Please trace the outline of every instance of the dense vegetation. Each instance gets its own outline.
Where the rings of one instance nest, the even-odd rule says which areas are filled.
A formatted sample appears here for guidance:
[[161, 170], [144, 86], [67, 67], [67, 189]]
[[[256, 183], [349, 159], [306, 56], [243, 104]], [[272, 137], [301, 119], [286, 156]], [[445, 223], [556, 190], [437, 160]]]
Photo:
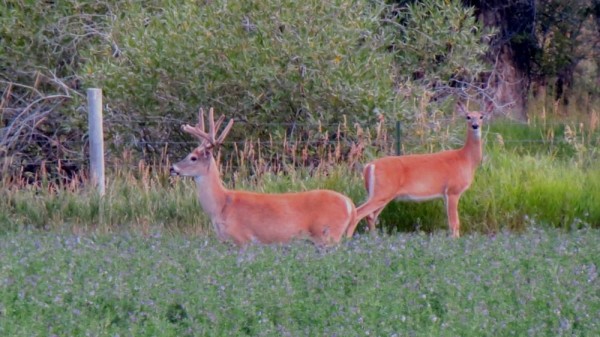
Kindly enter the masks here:
[[[402, 120], [402, 147], [405, 152], [427, 152], [461, 145], [463, 129], [446, 119], [456, 99], [495, 99], [494, 87], [484, 81], [494, 68], [485, 61], [506, 31], [482, 28], [486, 20], [475, 20], [487, 9], [475, 1], [475, 10], [457, 1], [400, 1], [393, 5], [379, 1], [339, 0], [324, 6], [321, 1], [295, 2], [213, 1], [201, 4], [166, 1], [98, 1], [93, 3], [72, 1], [42, 3], [5, 0], [1, 5], [0, 82], [3, 86], [0, 146], [3, 194], [0, 219], [3, 231], [32, 226], [37, 228], [158, 226], [181, 228], [195, 224], [203, 231], [205, 224], [198, 213], [189, 185], [167, 178], [165, 167], [195, 145], [179, 133], [179, 124], [194, 121], [197, 106], [215, 106], [218, 111], [236, 119], [236, 125], [221, 155], [226, 182], [231, 186], [273, 192], [328, 186], [350, 195], [358, 204], [365, 198], [358, 168], [370, 159], [395, 152], [393, 124]], [[486, 157], [471, 192], [466, 195], [461, 206], [466, 231], [495, 232], [505, 228], [524, 229], [531, 220], [562, 227], [599, 224], [596, 189], [585, 188], [597, 185], [598, 111], [575, 114], [580, 120], [554, 124], [561, 109], [542, 103], [535, 105], [539, 126], [493, 123], [487, 140]], [[105, 89], [105, 125], [109, 174], [109, 196], [102, 201], [82, 187], [86, 182], [86, 136], [83, 90], [92, 85]], [[417, 205], [394, 205], [382, 216], [384, 229], [445, 228], [441, 201]], [[542, 34], [553, 47], [545, 55], [558, 55], [559, 41]], [[543, 13], [550, 12], [557, 1], [543, 2]], [[501, 101], [495, 101], [498, 116], [507, 111]], [[553, 32], [552, 16], [541, 20]], [[582, 26], [589, 30], [593, 21], [581, 20]], [[510, 15], [510, 3], [501, 14]], [[567, 11], [565, 15], [575, 16], [584, 14]], [[592, 51], [581, 51], [581, 59]]]
[[390, 236], [360, 237], [329, 250], [320, 250], [307, 243], [284, 246], [253, 246], [241, 252], [209, 239], [191, 239], [178, 236], [86, 236], [28, 233], [0, 237], [0, 334], [7, 336], [55, 335], [60, 336], [226, 336], [306, 336], [323, 335], [334, 336], [594, 336], [599, 332], [600, 286], [598, 272], [600, 231], [587, 229], [569, 233], [548, 229], [533, 229], [521, 234], [501, 233], [494, 236], [473, 235], [459, 240], [449, 240], [446, 235], [411, 234]]
[[[385, 2], [381, 1], [339, 0], [325, 6], [320, 2], [241, 1], [235, 2], [212, 1], [199, 4], [160, 0], [141, 3], [129, 0], [88, 2], [79, 0], [36, 2], [11, 0], [0, 3], [0, 143], [1, 173], [12, 173], [21, 170], [36, 172], [45, 161], [50, 169], [68, 175], [84, 168], [86, 147], [85, 88], [93, 86], [105, 89], [105, 118], [109, 160], [115, 160], [127, 152], [150, 161], [183, 152], [177, 125], [188, 121], [198, 106], [213, 106], [244, 124], [244, 130], [232, 135], [236, 141], [250, 137], [279, 140], [293, 138], [312, 142], [323, 136], [310, 132], [320, 126], [333, 133], [339, 122], [358, 123], [370, 129], [378, 119], [412, 121], [420, 119], [432, 121], [449, 112], [455, 98], [494, 99], [499, 113], [510, 114], [516, 105], [528, 106], [530, 118], [545, 110], [566, 114], [593, 113], [598, 93], [598, 23], [600, 4], [597, 0], [483, 1], [402, 0]], [[353, 133], [341, 136], [355, 141]]]
[[[494, 122], [484, 130], [486, 143], [483, 163], [476, 173], [473, 185], [464, 195], [459, 208], [465, 232], [494, 233], [509, 229], [521, 231], [534, 224], [568, 229], [600, 225], [600, 175], [598, 169], [600, 137], [589, 128], [575, 124], [568, 125], [550, 123], [536, 127], [511, 123]], [[41, 185], [28, 185], [25, 177], [20, 183], [5, 178], [0, 207], [0, 231], [11, 231], [27, 228], [49, 229], [70, 232], [135, 230], [147, 233], [154, 230], [194, 234], [210, 232], [208, 220], [200, 210], [191, 179], [169, 177], [167, 166], [155, 167], [142, 164], [135, 168], [124, 165], [115, 166], [109, 176], [106, 196], [101, 200], [92, 190], [81, 187], [89, 185], [85, 177], [65, 185], [56, 185], [47, 179], [42, 179]], [[350, 196], [358, 206], [365, 200], [366, 195], [359, 166], [369, 158], [392, 152], [390, 148], [382, 147], [380, 152], [367, 152], [352, 164], [336, 159], [336, 149], [328, 143], [314, 149], [323, 164], [315, 167], [293, 168], [291, 155], [284, 148], [280, 148], [279, 160], [287, 164], [282, 167], [269, 166], [265, 158], [260, 157], [260, 144], [256, 144], [251, 153], [249, 144], [231, 156], [221, 156], [223, 177], [228, 187], [274, 193], [317, 188], [329, 188]], [[381, 226], [385, 231], [447, 230], [446, 218], [442, 200], [422, 203], [399, 202], [389, 205], [381, 216]], [[464, 125], [461, 121], [445, 132], [445, 147], [459, 147], [463, 141]], [[423, 145], [416, 147], [405, 141], [411, 152], [438, 150], [425, 141], [419, 140]], [[379, 138], [387, 138], [384, 132]]]
[[[85, 164], [86, 138], [85, 89], [92, 86], [104, 89], [106, 136], [109, 160], [117, 160], [125, 151], [148, 161], [157, 160], [164, 152], [181, 154], [179, 125], [192, 119], [199, 106], [214, 106], [218, 112], [234, 117], [244, 128], [230, 135], [235, 141], [252, 137], [314, 141], [316, 136], [312, 132], [319, 124], [332, 133], [340, 122], [359, 123], [368, 129], [382, 116], [391, 121], [397, 119], [412, 120], [417, 114], [439, 116], [457, 96], [480, 97], [480, 90], [463, 90], [463, 84], [472, 88], [480, 73], [488, 69], [481, 57], [488, 50], [485, 41], [491, 32], [476, 22], [472, 9], [463, 7], [458, 1], [430, 0], [397, 8], [379, 1], [341, 0], [324, 4], [320, 1], [239, 1], [235, 2], [213, 1], [203, 3], [170, 1], [139, 2], [126, 0], [92, 2], [71, 0], [56, 2], [3, 1], [0, 8], [0, 87], [3, 91], [0, 146], [3, 162], [1, 168], [11, 173], [23, 167], [27, 171], [36, 171], [44, 160], [54, 170], [59, 161], [65, 170], [78, 170]], [[429, 107], [430, 98], [440, 102]], [[453, 80], [459, 73], [461, 84]]]
[[[31, 1], [7, 0], [0, 5], [0, 336], [172, 336], [225, 335], [280, 336], [316, 335], [435, 336], [595, 336], [599, 333], [600, 197], [598, 93], [597, 38], [593, 33], [600, 8], [598, 0], [490, 1], [425, 0], [246, 1]], [[456, 99], [470, 100], [472, 109], [483, 100], [494, 100], [497, 117], [485, 127], [484, 160], [459, 207], [464, 238], [449, 240], [443, 202], [393, 203], [381, 214], [378, 234], [365, 235], [361, 225], [357, 237], [325, 250], [301, 241], [279, 246], [250, 246], [242, 250], [217, 242], [197, 202], [192, 181], [168, 176], [168, 165], [196, 144], [178, 132], [180, 124], [194, 122], [198, 106], [213, 106], [237, 121], [219, 156], [224, 180], [228, 187], [274, 193], [323, 187], [340, 191], [359, 204], [366, 198], [359, 168], [370, 159], [395, 152], [420, 153], [462, 146], [465, 125], [453, 117], [452, 108]], [[84, 89], [91, 86], [103, 87], [108, 168], [107, 194], [101, 199], [90, 187], [86, 171], [87, 134]], [[511, 112], [511, 90], [529, 102], [529, 124], [502, 119]]]

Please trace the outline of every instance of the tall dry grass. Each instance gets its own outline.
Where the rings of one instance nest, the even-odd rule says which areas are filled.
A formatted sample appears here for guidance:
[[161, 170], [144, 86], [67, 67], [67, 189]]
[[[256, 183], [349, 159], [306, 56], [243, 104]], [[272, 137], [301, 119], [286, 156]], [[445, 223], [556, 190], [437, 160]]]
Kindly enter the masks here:
[[[529, 125], [495, 121], [484, 132], [486, 141], [485, 158], [470, 189], [461, 200], [460, 211], [463, 229], [467, 232], [493, 233], [507, 229], [522, 230], [533, 223], [566, 228], [600, 225], [600, 175], [597, 171], [599, 138], [591, 124], [546, 122]], [[7, 232], [27, 228], [61, 231], [84, 232], [94, 231], [105, 232], [134, 231], [148, 234], [158, 231], [202, 235], [210, 232], [208, 222], [196, 200], [195, 186], [190, 179], [169, 177], [168, 169], [171, 158], [167, 156], [155, 163], [135, 162], [132, 156], [124, 155], [110, 163], [108, 169], [106, 195], [101, 198], [94, 192], [86, 175], [78, 175], [70, 178], [49, 176], [44, 166], [35, 175], [25, 174], [2, 178], [2, 197], [0, 201], [0, 231]], [[223, 180], [228, 187], [273, 193], [321, 188], [333, 189], [349, 196], [359, 205], [366, 197], [361, 174], [362, 165], [373, 158], [395, 153], [394, 128], [382, 118], [376, 128], [364, 129], [357, 125], [341, 124], [335, 136], [315, 129], [316, 143], [310, 143], [292, 138], [280, 144], [272, 141], [247, 140], [240, 144], [230, 144], [219, 153]], [[391, 203], [381, 215], [380, 229], [406, 231], [447, 229], [442, 200], [422, 203]], [[461, 146], [464, 129], [462, 119], [455, 122], [440, 118], [410, 126], [419, 132], [404, 132], [404, 153], [424, 152]], [[341, 136], [355, 134], [354, 141]]]

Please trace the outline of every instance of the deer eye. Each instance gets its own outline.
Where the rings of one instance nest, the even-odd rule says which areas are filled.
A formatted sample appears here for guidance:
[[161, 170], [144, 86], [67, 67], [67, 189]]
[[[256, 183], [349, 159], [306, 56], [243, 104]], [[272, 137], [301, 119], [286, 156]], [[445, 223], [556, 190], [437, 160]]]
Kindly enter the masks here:
[[471, 116], [466, 116], [467, 121], [468, 120], [471, 120]]
[[482, 116], [484, 115], [480, 116], [480, 119], [483, 120], [484, 116]]
[[190, 160], [194, 162], [197, 161], [198, 158], [194, 156], [193, 156], [189, 158], [191, 159]]

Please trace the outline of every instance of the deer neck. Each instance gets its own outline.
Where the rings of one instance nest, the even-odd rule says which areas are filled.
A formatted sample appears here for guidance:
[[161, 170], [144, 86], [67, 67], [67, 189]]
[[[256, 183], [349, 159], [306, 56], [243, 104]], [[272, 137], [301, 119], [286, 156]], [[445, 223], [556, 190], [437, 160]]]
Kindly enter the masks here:
[[477, 130], [472, 129], [472, 127], [468, 125], [467, 134], [467, 138], [465, 144], [461, 150], [465, 155], [471, 164], [472, 168], [475, 169], [480, 163], [482, 159], [482, 148], [481, 131], [481, 127]]
[[226, 202], [227, 192], [222, 183], [217, 165], [214, 159], [211, 157], [207, 173], [204, 175], [195, 177], [199, 202], [204, 210], [209, 216], [212, 219], [218, 218], [222, 209]]

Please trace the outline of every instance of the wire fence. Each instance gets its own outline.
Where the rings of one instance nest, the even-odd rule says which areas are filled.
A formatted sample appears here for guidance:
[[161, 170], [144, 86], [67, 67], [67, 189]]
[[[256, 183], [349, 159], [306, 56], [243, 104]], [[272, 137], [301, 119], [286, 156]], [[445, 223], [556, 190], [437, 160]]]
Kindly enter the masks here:
[[[484, 140], [487, 145], [502, 144], [520, 145], [524, 146], [539, 145], [558, 146], [562, 145], [585, 144], [596, 145], [600, 144], [600, 132], [579, 130], [580, 126], [562, 122], [549, 122], [526, 125], [520, 122], [510, 121], [502, 121], [504, 128], [516, 127], [539, 128], [541, 133], [534, 138], [525, 138], [521, 136], [504, 135], [501, 131], [496, 131], [489, 126], [484, 129]], [[456, 125], [456, 119], [437, 119], [434, 125], [425, 125], [427, 135], [421, 136], [416, 136], [408, 132], [409, 129], [423, 128], [423, 123], [401, 123], [399, 131], [396, 123], [383, 123], [385, 136], [380, 139], [372, 139], [365, 141], [365, 147], [373, 147], [392, 152], [388, 154], [397, 154], [398, 144], [404, 151], [421, 150], [434, 142], [439, 147], [446, 148], [457, 147], [463, 140], [463, 135], [455, 130], [444, 130], [445, 136], [436, 138], [436, 130]], [[327, 136], [324, 131], [315, 135], [310, 139], [248, 139], [226, 140], [222, 144], [227, 149], [240, 148], [250, 145], [260, 148], [264, 153], [279, 152], [284, 148], [294, 147], [298, 149], [304, 148], [331, 147], [338, 145], [350, 146], [360, 141], [356, 136], [338, 138], [334, 135]], [[168, 156], [173, 153], [187, 151], [198, 145], [197, 140], [104, 139], [109, 157], [120, 156], [112, 150], [118, 148], [140, 153], [146, 151], [150, 148], [161, 149], [160, 154]], [[47, 160], [28, 161], [28, 165], [53, 164], [64, 163], [86, 165], [88, 158], [89, 140], [84, 138], [76, 140], [65, 140], [53, 145], [69, 149], [70, 155]], [[324, 130], [337, 128], [339, 123], [326, 125], [303, 123], [305, 128], [316, 130], [320, 127]], [[261, 123], [257, 126], [263, 128], [281, 129], [289, 124], [283, 123]], [[376, 127], [372, 125], [364, 125], [362, 129], [371, 130]], [[171, 119], [174, 125], [184, 124], [176, 119]], [[150, 120], [156, 122], [165, 120], [156, 118]], [[548, 136], [548, 130], [553, 130]]]
[[[498, 143], [525, 144], [546, 144], [550, 145], [563, 144], [571, 144], [575, 142], [585, 142], [598, 143], [600, 137], [596, 136], [588, 140], [581, 136], [576, 139], [569, 138], [539, 139], [503, 138], [487, 138], [483, 140], [488, 144]], [[272, 146], [276, 148], [282, 147], [287, 143], [293, 143], [299, 145], [335, 145], [339, 143], [348, 143], [352, 141], [351, 139], [330, 140], [308, 140], [295, 140], [286, 142], [281, 140], [276, 141], [266, 140], [250, 140], [228, 141], [223, 142], [223, 146], [231, 146], [236, 145], [241, 146], [250, 142], [255, 145], [266, 146]], [[198, 145], [198, 141], [157, 141], [135, 140], [133, 141], [118, 141], [118, 145], [127, 149], [142, 149], [147, 146], [159, 147], [163, 147], [167, 146], [172, 147], [182, 147], [191, 148]], [[61, 142], [61, 145], [70, 149], [78, 149], [85, 152], [89, 144], [85, 139], [81, 141], [69, 141]], [[420, 138], [414, 137], [404, 138], [400, 140], [403, 146], [409, 145], [413, 145], [418, 148], [427, 145]], [[379, 143], [380, 145], [387, 144], [391, 146], [396, 144], [396, 138]], [[107, 140], [106, 145], [110, 147], [113, 142]], [[489, 136], [497, 135], [502, 136], [500, 133], [494, 133]]]
[[[464, 140], [459, 130], [462, 118], [419, 115], [415, 114], [412, 120], [399, 121], [386, 119], [381, 114], [375, 124], [349, 123], [344, 115], [341, 120], [327, 121], [300, 120], [291, 122], [273, 121], [256, 121], [244, 116], [236, 116], [236, 132], [223, 142], [225, 156], [235, 158], [229, 160], [229, 166], [234, 167], [233, 161], [263, 161], [276, 165], [282, 162], [291, 161], [296, 165], [304, 165], [327, 160], [336, 162], [362, 160], [365, 148], [379, 155], [425, 152], [458, 147]], [[132, 163], [144, 161], [153, 165], [165, 165], [173, 158], [178, 159], [198, 143], [182, 134], [179, 127], [191, 121], [171, 116], [132, 116], [107, 109], [105, 116], [93, 124], [104, 126], [105, 130], [104, 150], [98, 153], [105, 153], [108, 166], [133, 167]], [[45, 166], [74, 167], [78, 170], [88, 167], [91, 153], [97, 153], [90, 138], [97, 128], [90, 126], [88, 133], [82, 128], [72, 133], [77, 139], [62, 136], [60, 132], [33, 132], [38, 122], [32, 127], [23, 122], [16, 129], [17, 117], [13, 122], [0, 130], [0, 137], [3, 141], [10, 135], [13, 143], [30, 144], [32, 148], [17, 147], [21, 152], [18, 161], [11, 163], [13, 171], [33, 171]], [[575, 146], [583, 144], [599, 144], [598, 135], [593, 124], [587, 127], [581, 123], [566, 123], [559, 121], [543, 119], [537, 123], [526, 125], [520, 121], [502, 120], [503, 129], [527, 127], [537, 129], [539, 134], [528, 132], [503, 134], [502, 130], [489, 127], [484, 131], [485, 141], [489, 144], [524, 146]], [[102, 115], [101, 89], [87, 89], [99, 92], [99, 100], [90, 99], [88, 94], [88, 111], [92, 111], [92, 103], [96, 103]], [[0, 153], [11, 155], [7, 150], [10, 146], [1, 147], [5, 142], [0, 142]]]

